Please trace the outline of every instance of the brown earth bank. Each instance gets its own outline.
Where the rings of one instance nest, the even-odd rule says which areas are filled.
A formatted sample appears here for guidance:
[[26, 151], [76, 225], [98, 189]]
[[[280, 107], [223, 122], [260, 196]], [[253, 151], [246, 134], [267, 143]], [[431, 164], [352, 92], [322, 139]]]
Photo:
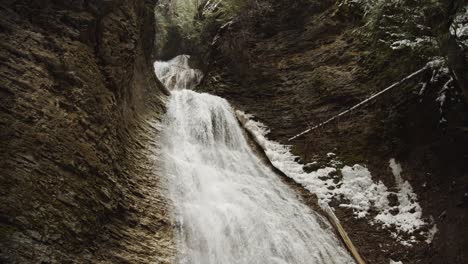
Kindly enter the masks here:
[[154, 76], [151, 63], [154, 35], [154, 1], [122, 0], [98, 1], [76, 0], [57, 1], [51, 0], [32, 1], [14, 0], [1, 0], [0, 5], [0, 198], [0, 263], [171, 263], [174, 250], [171, 221], [167, 202], [164, 197], [164, 183], [158, 175], [157, 157], [148, 146], [157, 144], [157, 130], [149, 120], [159, 120], [164, 110], [164, 103], [168, 93]]
[[[439, 41], [438, 47], [393, 49], [382, 41], [382, 28], [399, 25], [381, 22], [374, 27], [366, 27], [362, 13], [342, 3], [347, 1], [275, 1], [270, 11], [250, 23], [242, 16], [221, 32], [213, 32], [212, 36], [217, 34], [217, 41], [210, 54], [193, 52], [204, 64], [206, 75], [198, 90], [218, 95], [227, 99], [237, 108], [252, 114], [271, 129], [269, 138], [287, 145], [291, 144], [293, 153], [300, 157], [300, 162], [309, 163], [315, 161], [327, 163], [326, 153], [333, 152], [347, 165], [366, 164], [376, 181], [381, 180], [392, 189], [396, 184], [388, 164], [390, 158], [396, 158], [403, 165], [403, 178], [411, 183], [423, 209], [423, 218], [428, 222], [434, 221], [439, 230], [431, 244], [421, 241], [412, 247], [404, 246], [391, 237], [389, 229], [354, 218], [352, 210], [337, 208], [337, 214], [363, 256], [370, 263], [388, 263], [390, 258], [405, 263], [468, 263], [468, 227], [468, 161], [467, 104], [463, 101], [459, 84], [451, 88], [455, 98], [442, 110], [436, 99], [441, 95], [441, 89], [450, 77], [449, 73], [428, 85], [421, 95], [421, 83], [427, 83], [432, 77], [432, 70], [428, 70], [416, 78], [400, 86], [366, 106], [331, 124], [292, 141], [288, 139], [309, 127], [335, 115], [421, 68], [434, 56], [444, 57], [455, 52], [447, 40], [449, 15], [453, 3], [441, 1], [437, 4], [440, 12], [426, 12], [422, 22], [432, 27], [428, 34]], [[460, 64], [449, 65], [449, 69], [460, 74]], [[392, 10], [401, 13], [405, 10]]]

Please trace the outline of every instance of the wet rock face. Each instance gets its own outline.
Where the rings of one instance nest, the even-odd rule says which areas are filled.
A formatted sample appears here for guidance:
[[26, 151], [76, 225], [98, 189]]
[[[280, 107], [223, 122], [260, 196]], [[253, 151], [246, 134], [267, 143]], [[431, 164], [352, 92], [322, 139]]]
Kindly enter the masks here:
[[40, 262], [49, 263], [110, 261], [114, 263], [125, 262], [149, 262], [159, 259], [160, 264], [169, 261], [172, 254], [170, 220], [165, 212], [167, 204], [162, 195], [162, 184], [150, 164], [155, 162], [147, 158], [145, 144], [157, 137], [157, 130], [144, 121], [149, 118], [159, 118], [164, 110], [165, 90], [155, 78], [150, 64], [153, 35], [154, 1], [111, 0], [107, 1], [31, 1], [13, 0], [0, 2], [0, 58], [0, 144], [0, 263], [23, 263]]

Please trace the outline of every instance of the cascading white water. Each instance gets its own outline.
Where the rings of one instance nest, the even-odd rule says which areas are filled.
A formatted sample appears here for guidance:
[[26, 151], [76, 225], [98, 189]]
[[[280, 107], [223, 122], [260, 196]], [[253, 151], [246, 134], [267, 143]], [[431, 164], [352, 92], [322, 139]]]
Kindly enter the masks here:
[[189, 68], [189, 60], [190, 56], [186, 55], [180, 55], [167, 62], [161, 61], [156, 61], [154, 64], [155, 71], [158, 78], [168, 89], [175, 90], [190, 89], [197, 85], [201, 81], [202, 75], [201, 71], [194, 69]]
[[178, 248], [177, 263], [210, 264], [270, 264], [355, 263], [336, 237], [327, 221], [301, 202], [293, 191], [270, 169], [259, 160], [250, 148], [237, 121], [233, 111], [227, 101], [219, 97], [194, 92], [182, 88], [193, 88], [200, 79], [201, 73], [188, 67], [188, 56], [176, 58], [168, 62], [155, 62], [156, 74], [172, 91], [167, 113], [163, 138], [163, 149], [166, 169], [171, 182], [170, 191], [176, 208]]

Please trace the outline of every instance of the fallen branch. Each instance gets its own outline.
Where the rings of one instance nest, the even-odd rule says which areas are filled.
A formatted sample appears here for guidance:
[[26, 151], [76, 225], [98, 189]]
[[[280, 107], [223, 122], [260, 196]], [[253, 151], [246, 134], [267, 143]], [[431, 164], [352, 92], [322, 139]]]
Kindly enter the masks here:
[[296, 135], [288, 139], [288, 141], [291, 141], [309, 132], [325, 125], [331, 122], [340, 117], [345, 115], [350, 112], [362, 106], [388, 91], [397, 86], [405, 82], [406, 81], [411, 79], [420, 74], [432, 66], [430, 64], [429, 62], [428, 64], [419, 70], [409, 75], [398, 82], [373, 95], [365, 100], [355, 105], [347, 110], [342, 112], [323, 122]]
[[346, 232], [338, 219], [331, 208], [327, 205], [324, 209], [330, 221], [337, 231], [348, 249], [358, 264], [366, 264], [366, 263], [357, 250]]

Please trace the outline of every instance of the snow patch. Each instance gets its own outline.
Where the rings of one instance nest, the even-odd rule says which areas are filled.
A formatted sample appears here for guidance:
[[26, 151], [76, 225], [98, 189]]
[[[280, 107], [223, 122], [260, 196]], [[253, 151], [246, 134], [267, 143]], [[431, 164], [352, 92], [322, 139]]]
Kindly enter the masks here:
[[425, 44], [435, 45], [437, 44], [433, 38], [427, 36], [420, 38], [416, 38], [413, 40], [404, 39], [402, 40], [395, 41], [389, 46], [394, 50], [399, 50], [405, 48], [416, 48], [421, 46]]
[[401, 184], [402, 180], [401, 176], [402, 170], [402, 168], [400, 164], [396, 162], [394, 158], [391, 158], [389, 162], [389, 166], [391, 169], [394, 176], [396, 180], [397, 184]]
[[[334, 159], [325, 167], [309, 173], [304, 171], [304, 166], [316, 165], [316, 162], [304, 165], [297, 163], [296, 158], [290, 151], [290, 146], [281, 144], [274, 141], [268, 140], [266, 136], [270, 131], [263, 123], [252, 120], [253, 116], [240, 111], [235, 112], [243, 125], [254, 137], [256, 141], [264, 150], [273, 165], [317, 196], [321, 206], [327, 205], [334, 199], [341, 201], [339, 206], [353, 209], [356, 218], [371, 217], [371, 224], [379, 223], [384, 227], [395, 227], [398, 232], [393, 234], [402, 244], [410, 246], [417, 241], [414, 236], [407, 240], [402, 239], [400, 232], [411, 234], [428, 224], [422, 220], [422, 209], [417, 201], [417, 197], [408, 181], [404, 181], [402, 177], [403, 170], [401, 165], [393, 158], [389, 160], [389, 166], [395, 178], [396, 185], [392, 192], [380, 181], [376, 182], [372, 180], [372, 176], [370, 172], [365, 166], [357, 164], [353, 166], [342, 166], [341, 162]], [[388, 198], [391, 194], [399, 200], [396, 204], [391, 204]], [[326, 156], [331, 159], [337, 155], [330, 152]], [[431, 239], [432, 234], [428, 231], [425, 235], [427, 239]], [[370, 212], [378, 212], [372, 216]], [[341, 172], [342, 178], [338, 177]]]
[[438, 231], [437, 225], [435, 223], [433, 226], [428, 232], [427, 238], [425, 242], [428, 244], [431, 244], [435, 236]]
[[[408, 233], [412, 233], [427, 224], [422, 219], [422, 210], [417, 200], [417, 196], [413, 191], [412, 187], [408, 181], [403, 181], [401, 176], [402, 170], [401, 165], [394, 160], [396, 159], [390, 159], [389, 165], [395, 178], [396, 186], [398, 188], [398, 192], [393, 192], [398, 198], [399, 205], [392, 207], [388, 206], [374, 218], [385, 225], [386, 227], [395, 226], [400, 230]], [[387, 196], [392, 192], [388, 192]], [[396, 214], [391, 212], [399, 212]]]
[[468, 4], [465, 3], [465, 5], [455, 17], [454, 17], [452, 25], [450, 27], [450, 31], [451, 35], [455, 36], [457, 40], [460, 44], [464, 46], [468, 45]]
[[353, 209], [358, 219], [366, 216], [373, 207], [379, 211], [389, 206], [388, 205], [388, 201], [385, 194], [387, 193], [387, 188], [382, 182], [374, 183], [371, 177], [371, 174], [368, 169], [360, 165], [357, 164], [352, 167], [346, 166], [342, 168], [341, 172], [343, 176], [343, 185], [335, 192], [344, 196], [350, 202], [346, 204], [340, 204], [340, 207], [347, 207]]

